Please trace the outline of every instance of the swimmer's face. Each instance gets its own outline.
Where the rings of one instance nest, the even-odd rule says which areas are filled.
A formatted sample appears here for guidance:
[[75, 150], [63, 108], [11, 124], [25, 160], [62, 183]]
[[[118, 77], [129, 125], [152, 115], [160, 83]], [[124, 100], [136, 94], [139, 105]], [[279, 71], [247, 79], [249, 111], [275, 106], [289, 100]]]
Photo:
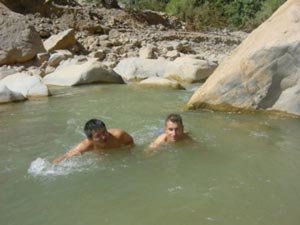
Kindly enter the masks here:
[[167, 135], [168, 141], [175, 142], [182, 138], [183, 134], [184, 134], [184, 130], [183, 126], [179, 123], [174, 122], [170, 121], [167, 121], [165, 125], [165, 132]]
[[106, 128], [98, 128], [100, 129], [93, 130], [92, 133], [92, 140], [96, 142], [105, 143], [108, 141], [109, 134]]

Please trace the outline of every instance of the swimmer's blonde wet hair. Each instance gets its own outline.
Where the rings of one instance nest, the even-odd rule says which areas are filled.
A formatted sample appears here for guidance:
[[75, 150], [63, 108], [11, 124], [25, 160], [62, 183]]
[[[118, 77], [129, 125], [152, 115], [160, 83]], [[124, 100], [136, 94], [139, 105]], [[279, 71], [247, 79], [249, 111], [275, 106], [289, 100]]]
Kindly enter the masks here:
[[165, 121], [166, 124], [169, 120], [170, 121], [174, 123], [178, 123], [182, 125], [183, 125], [182, 118], [179, 114], [173, 113], [172, 113], [168, 115]]

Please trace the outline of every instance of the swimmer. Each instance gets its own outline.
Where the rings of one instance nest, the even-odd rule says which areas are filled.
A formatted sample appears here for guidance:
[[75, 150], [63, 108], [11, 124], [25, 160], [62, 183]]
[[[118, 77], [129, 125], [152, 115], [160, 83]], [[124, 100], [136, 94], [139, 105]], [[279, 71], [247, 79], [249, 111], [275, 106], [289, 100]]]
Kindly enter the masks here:
[[117, 128], [107, 129], [105, 123], [100, 120], [96, 119], [92, 119], [85, 123], [84, 132], [87, 137], [76, 146], [63, 155], [53, 160], [53, 163], [57, 163], [65, 159], [69, 158], [73, 156], [82, 154], [89, 151], [98, 150], [106, 151], [109, 149], [119, 148], [123, 146], [133, 146], [134, 142], [133, 138], [125, 131]]
[[149, 147], [146, 151], [149, 151], [157, 149], [160, 146], [165, 143], [173, 143], [185, 140], [192, 141], [192, 139], [188, 134], [184, 132], [184, 128], [181, 116], [178, 114], [169, 114], [165, 121], [164, 133], [157, 137], [155, 141], [151, 143]]

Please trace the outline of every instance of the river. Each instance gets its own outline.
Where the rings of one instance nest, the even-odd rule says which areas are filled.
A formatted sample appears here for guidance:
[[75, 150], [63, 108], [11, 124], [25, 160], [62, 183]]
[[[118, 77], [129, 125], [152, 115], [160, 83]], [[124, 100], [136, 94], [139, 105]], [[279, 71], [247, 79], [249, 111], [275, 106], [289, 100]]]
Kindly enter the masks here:
[[[234, 224], [253, 225], [298, 225], [300, 220], [300, 120], [281, 116], [257, 112], [244, 114], [203, 111], [184, 111], [183, 108], [195, 89], [183, 90], [146, 89], [131, 85], [91, 85], [71, 88], [51, 88], [53, 96], [19, 103], [0, 105], [0, 181], [0, 225], [51, 225], [55, 224], [72, 225], [92, 224], [123, 225], [156, 225], [161, 224], [184, 225], [230, 225]], [[65, 161], [57, 165], [49, 163], [56, 157], [64, 153], [83, 138], [83, 124], [91, 118], [103, 119], [108, 128], [119, 127], [125, 129], [134, 137], [136, 145], [131, 151], [116, 151], [103, 155], [88, 153]], [[165, 117], [172, 112], [180, 113], [183, 118], [185, 129], [196, 142], [189, 144], [178, 144], [166, 146], [154, 154], [146, 154], [144, 151], [152, 140], [162, 132]]]

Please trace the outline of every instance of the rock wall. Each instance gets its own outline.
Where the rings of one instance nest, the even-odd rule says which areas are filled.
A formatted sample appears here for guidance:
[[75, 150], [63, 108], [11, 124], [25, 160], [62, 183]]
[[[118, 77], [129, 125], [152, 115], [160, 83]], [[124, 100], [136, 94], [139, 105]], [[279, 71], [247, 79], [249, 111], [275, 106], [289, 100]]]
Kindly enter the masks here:
[[272, 16], [255, 30], [232, 52], [230, 56], [226, 58], [209, 78], [194, 94], [188, 102], [188, 108], [207, 108], [226, 111], [239, 110], [250, 110], [263, 109], [284, 112], [300, 116], [300, 12], [300, 0], [288, 0], [285, 4], [280, 7]]

